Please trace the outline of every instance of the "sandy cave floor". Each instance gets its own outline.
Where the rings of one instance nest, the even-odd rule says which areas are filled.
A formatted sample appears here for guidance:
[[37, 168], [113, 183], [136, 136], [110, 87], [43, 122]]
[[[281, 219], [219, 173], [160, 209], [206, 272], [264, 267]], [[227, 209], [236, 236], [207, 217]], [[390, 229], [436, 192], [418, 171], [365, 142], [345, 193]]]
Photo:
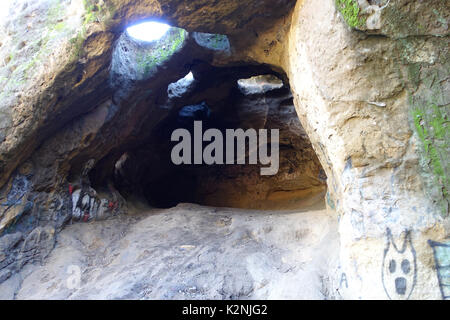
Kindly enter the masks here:
[[58, 235], [55, 248], [41, 266], [28, 265], [18, 274], [12, 277], [0, 286], [0, 298], [33, 299], [324, 299], [329, 297], [327, 286], [327, 273], [337, 263], [339, 243], [336, 217], [324, 210], [314, 210], [299, 212], [265, 212], [207, 207], [190, 204], [181, 204], [171, 209], [147, 209], [140, 213], [120, 216], [100, 222], [70, 224]]

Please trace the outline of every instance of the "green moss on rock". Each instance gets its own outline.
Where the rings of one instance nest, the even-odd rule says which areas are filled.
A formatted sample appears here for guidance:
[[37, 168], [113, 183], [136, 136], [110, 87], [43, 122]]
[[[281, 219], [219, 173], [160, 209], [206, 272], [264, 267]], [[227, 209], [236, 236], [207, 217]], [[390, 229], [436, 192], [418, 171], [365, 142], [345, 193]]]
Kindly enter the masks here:
[[160, 40], [153, 44], [151, 48], [147, 51], [142, 53], [137, 56], [137, 63], [140, 71], [145, 77], [149, 75], [152, 71], [160, 65], [167, 61], [173, 54], [181, 48], [185, 40], [187, 33], [185, 30], [177, 28], [172, 28], [167, 35]]
[[83, 24], [85, 25], [91, 23], [96, 22], [100, 22], [107, 25], [110, 19], [114, 15], [115, 9], [114, 3], [110, 2], [101, 2], [98, 0], [83, 0], [85, 11]]
[[424, 183], [425, 192], [444, 217], [449, 216], [450, 200], [450, 147], [450, 93], [448, 89], [448, 76], [450, 69], [450, 61], [449, 38], [432, 37], [428, 38], [409, 37], [396, 40], [397, 46], [399, 75], [408, 94], [409, 100], [410, 125], [418, 141], [417, 150], [419, 154], [420, 168], [419, 173]]
[[450, 156], [450, 101], [448, 101], [448, 93], [446, 93], [439, 80], [441, 73], [433, 68], [425, 65], [419, 66], [416, 64], [409, 66], [409, 73], [415, 75], [409, 78], [413, 83], [414, 88], [418, 88], [417, 91], [410, 93], [410, 100], [412, 115], [413, 128], [416, 133], [421, 145], [421, 164], [425, 173], [425, 177], [429, 190], [437, 190], [437, 192], [432, 192], [433, 201], [435, 201], [441, 209], [443, 216], [448, 216], [448, 211], [450, 191], [450, 165], [448, 160]]
[[445, 167], [445, 163], [448, 163], [448, 158], [449, 144], [450, 140], [448, 126], [449, 120], [445, 118], [441, 112], [439, 107], [435, 105], [431, 105], [424, 110], [420, 108], [415, 109], [413, 112], [414, 125], [419, 138], [422, 144], [426, 163], [433, 172], [436, 183], [442, 186], [442, 191], [444, 198], [448, 198], [449, 194], [449, 180], [448, 171]]
[[365, 18], [360, 16], [360, 9], [358, 4], [356, 0], [335, 0], [336, 6], [339, 11], [342, 15], [348, 25], [353, 28], [362, 28], [365, 24]]

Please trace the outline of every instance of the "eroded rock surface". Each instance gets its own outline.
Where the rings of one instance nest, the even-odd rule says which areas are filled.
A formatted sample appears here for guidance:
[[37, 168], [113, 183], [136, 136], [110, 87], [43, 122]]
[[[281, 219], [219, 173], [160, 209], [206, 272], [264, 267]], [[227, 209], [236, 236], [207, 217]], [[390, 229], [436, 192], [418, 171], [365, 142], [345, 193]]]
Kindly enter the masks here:
[[[448, 211], [448, 178], [447, 159], [449, 152], [446, 134], [432, 124], [448, 123], [449, 98], [448, 83], [448, 70], [449, 45], [448, 29], [440, 29], [443, 33], [424, 27], [420, 36], [414, 30], [404, 29], [403, 20], [385, 20], [380, 30], [391, 28], [386, 37], [351, 31], [354, 26], [339, 12], [331, 1], [319, 7], [310, 0], [297, 5], [293, 20], [300, 23], [291, 25], [289, 76], [300, 118], [314, 145], [320, 159], [329, 179], [330, 202], [340, 216], [341, 258], [343, 272], [350, 283], [346, 298], [390, 298], [381, 278], [384, 260], [383, 252], [388, 246], [389, 233], [393, 234], [397, 248], [402, 248], [405, 233], [410, 232], [414, 249], [417, 274], [416, 283], [410, 281], [407, 286], [414, 287], [412, 298], [441, 298], [432, 250], [428, 243], [428, 239], [447, 244], [449, 238]], [[391, 1], [384, 11], [396, 10], [396, 14], [414, 19], [416, 9], [425, 3], [406, 1]], [[434, 10], [448, 16], [449, 8], [446, 2], [432, 2], [430, 8], [423, 8], [424, 13]], [[426, 81], [426, 74], [434, 74], [432, 83]], [[430, 21], [427, 26], [439, 26], [437, 20]], [[407, 299], [409, 295], [403, 294], [395, 297]], [[380, 253], [377, 257], [368, 253], [373, 251]], [[428, 83], [428, 89], [424, 89], [422, 81]], [[357, 1], [337, 1], [355, 4]], [[314, 35], [305, 31], [315, 29]]]
[[[448, 284], [442, 281], [442, 267], [450, 264], [448, 260], [450, 183], [449, 178], [449, 29], [450, 3], [446, 1], [375, 0], [279, 1], [220, 1], [42, 0], [14, 0], [8, 15], [4, 15], [0, 28], [0, 256], [0, 282], [6, 283], [4, 292], [8, 297], [20, 288], [20, 269], [47, 261], [55, 244], [55, 237], [72, 220], [88, 221], [105, 219], [127, 212], [127, 189], [137, 196], [159, 190], [148, 185], [132, 183], [132, 188], [116, 178], [121, 166], [141, 152], [157, 165], [148, 177], [168, 172], [163, 153], [155, 152], [161, 127], [176, 116], [183, 107], [206, 103], [217, 120], [240, 126], [281, 127], [283, 149], [280, 175], [264, 181], [253, 173], [254, 168], [226, 168], [213, 174], [194, 172], [203, 182], [188, 200], [200, 198], [225, 205], [261, 208], [297, 206], [302, 198], [323, 192], [327, 183], [326, 206], [339, 220], [339, 265], [327, 273], [342, 286], [339, 295], [344, 298], [448, 299]], [[124, 33], [126, 25], [148, 17], [163, 18], [176, 27], [157, 46], [136, 42]], [[278, 76], [284, 87], [263, 88], [264, 94], [256, 93], [261, 81], [241, 92], [236, 81], [260, 75]], [[411, 268], [390, 268], [391, 259], [401, 266], [403, 259]], [[192, 71], [194, 81], [177, 82]], [[227, 110], [223, 101], [232, 101], [237, 110]], [[126, 170], [131, 182], [135, 182], [132, 172]]]
[[[119, 190], [124, 194], [144, 197], [153, 205], [159, 207], [169, 207], [181, 202], [192, 202], [206, 205], [264, 210], [283, 209], [293, 209], [323, 201], [326, 177], [305, 132], [297, 118], [290, 90], [280, 79], [273, 75], [256, 77], [266, 80], [255, 85], [249, 84], [239, 86], [242, 77], [265, 69], [243, 68], [217, 68], [204, 65], [193, 68], [192, 82], [188, 82], [183, 94], [173, 95], [174, 87], [186, 82], [185, 77], [176, 83], [169, 85], [169, 98], [166, 104], [172, 111], [140, 145], [127, 151], [115, 175], [115, 180]], [[172, 133], [175, 129], [182, 128], [189, 130], [194, 140], [194, 121], [202, 121], [202, 129], [215, 128], [220, 130], [225, 138], [225, 129], [260, 129], [279, 129], [279, 155], [278, 174], [271, 176], [260, 176], [261, 168], [268, 166], [259, 164], [249, 165], [249, 158], [244, 165], [176, 165], [171, 162], [172, 149], [178, 143], [170, 142]], [[247, 158], [259, 151], [246, 148]], [[98, 171], [105, 170], [99, 166]]]
[[[21, 279], [15, 293], [16, 299], [271, 299], [324, 299], [333, 294], [327, 270], [336, 263], [339, 241], [337, 237], [335, 217], [323, 211], [289, 213], [245, 211], [205, 207], [183, 204], [169, 210], [150, 210], [143, 214], [119, 217], [103, 222], [71, 225], [58, 235], [56, 246], [44, 265], [25, 268], [20, 274]], [[9, 284], [5, 283], [0, 287], [1, 291]]]

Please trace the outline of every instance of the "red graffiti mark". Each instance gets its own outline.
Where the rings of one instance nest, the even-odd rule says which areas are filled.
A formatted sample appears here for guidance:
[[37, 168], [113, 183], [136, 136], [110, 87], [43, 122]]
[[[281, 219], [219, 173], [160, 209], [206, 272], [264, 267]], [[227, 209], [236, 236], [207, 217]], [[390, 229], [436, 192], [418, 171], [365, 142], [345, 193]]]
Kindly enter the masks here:
[[90, 216], [89, 213], [90, 212], [85, 212], [82, 220], [83, 222], [87, 222], [88, 221]]
[[108, 205], [108, 208], [112, 210], [113, 209], [117, 209], [118, 207], [118, 201], [114, 202], [110, 201]]
[[71, 196], [73, 192], [73, 187], [70, 183], [69, 186], [69, 192]]

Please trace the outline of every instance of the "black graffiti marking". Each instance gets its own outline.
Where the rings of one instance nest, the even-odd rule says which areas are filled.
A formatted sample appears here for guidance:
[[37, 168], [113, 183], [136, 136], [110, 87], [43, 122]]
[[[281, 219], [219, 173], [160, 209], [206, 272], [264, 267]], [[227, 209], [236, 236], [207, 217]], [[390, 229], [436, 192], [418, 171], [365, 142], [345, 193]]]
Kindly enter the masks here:
[[389, 269], [390, 273], [395, 273], [396, 269], [396, 264], [395, 260], [391, 260], [389, 265]]
[[[445, 244], [429, 240], [428, 243], [432, 247], [434, 256], [440, 290], [441, 291], [442, 299], [446, 300], [450, 300], [450, 262], [448, 259], [441, 259], [438, 254], [438, 248], [450, 251], [450, 244]], [[447, 257], [450, 255], [445, 255]]]
[[401, 264], [402, 271], [406, 274], [410, 274], [409, 273], [411, 269], [411, 268], [409, 260], [405, 259], [404, 259]]
[[[402, 255], [407, 254], [406, 250], [409, 248], [413, 258], [413, 262], [405, 258], [398, 261], [400, 269], [404, 276], [398, 276], [394, 279], [393, 279], [395, 287], [395, 293], [400, 296], [404, 296], [403, 299], [409, 299], [415, 287], [417, 280], [417, 274], [416, 253], [412, 243], [411, 235], [410, 231], [405, 231], [405, 234], [402, 246], [399, 250], [392, 236], [391, 230], [387, 227], [387, 244], [384, 253], [382, 265], [382, 281], [385, 292], [390, 300], [392, 298], [386, 285], [386, 276], [390, 276], [396, 273], [398, 267], [396, 259], [389, 259], [388, 271], [391, 274], [385, 275], [385, 268], [388, 252], [395, 249], [395, 253]], [[413, 270], [412, 281], [410, 276], [411, 270]], [[407, 285], [411, 286], [409, 290]], [[410, 281], [407, 280], [409, 276]]]
[[405, 295], [407, 287], [407, 282], [405, 278], [401, 277], [395, 279], [396, 292], [400, 295]]

